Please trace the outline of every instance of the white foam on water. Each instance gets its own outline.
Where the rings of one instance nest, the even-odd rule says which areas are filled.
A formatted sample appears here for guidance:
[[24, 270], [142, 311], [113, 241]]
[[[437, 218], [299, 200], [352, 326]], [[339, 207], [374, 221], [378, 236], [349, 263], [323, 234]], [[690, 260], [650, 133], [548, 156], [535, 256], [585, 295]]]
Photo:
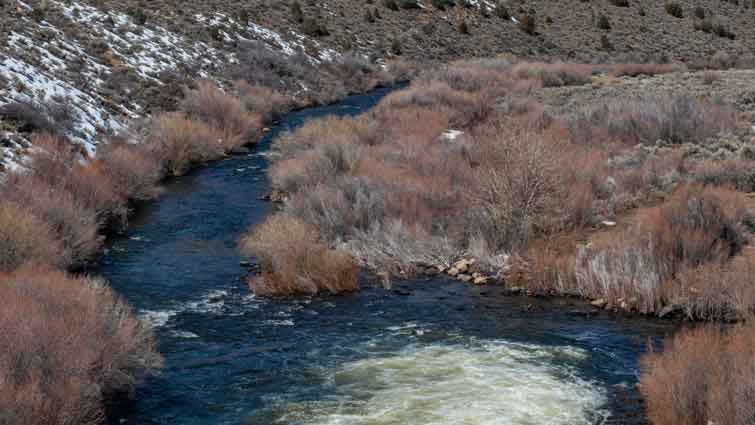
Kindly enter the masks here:
[[172, 317], [176, 316], [180, 312], [176, 310], [142, 310], [139, 315], [140, 319], [149, 324], [154, 328], [162, 327], [166, 325]]
[[294, 321], [290, 319], [278, 320], [272, 319], [270, 320], [266, 320], [265, 319], [264, 324], [272, 326], [294, 326]]
[[214, 290], [203, 295], [199, 299], [174, 306], [174, 307], [162, 310], [142, 310], [139, 315], [141, 319], [149, 324], [154, 328], [162, 327], [166, 326], [171, 319], [182, 312], [207, 313], [217, 314], [222, 313], [225, 306], [224, 298], [228, 296], [227, 290]]
[[306, 408], [293, 404], [284, 408], [285, 413], [277, 423], [298, 423], [312, 425], [573, 425], [602, 423], [609, 413], [602, 409], [606, 400], [605, 390], [599, 385], [581, 378], [575, 373], [576, 363], [587, 358], [588, 352], [572, 347], [552, 347], [496, 341], [469, 345], [445, 345], [413, 346], [391, 356], [372, 358], [344, 364], [328, 377], [338, 395], [316, 403], [307, 403]]
[[174, 331], [170, 333], [174, 336], [174, 337], [184, 339], [194, 339], [199, 338], [199, 335], [189, 331]]

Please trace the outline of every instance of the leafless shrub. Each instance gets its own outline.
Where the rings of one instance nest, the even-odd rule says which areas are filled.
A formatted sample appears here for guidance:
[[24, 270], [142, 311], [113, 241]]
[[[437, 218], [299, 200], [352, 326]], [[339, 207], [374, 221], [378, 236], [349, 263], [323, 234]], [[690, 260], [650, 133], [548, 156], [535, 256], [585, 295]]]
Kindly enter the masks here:
[[710, 325], [680, 332], [664, 341], [663, 352], [653, 350], [642, 358], [641, 390], [646, 402], [648, 417], [653, 424], [685, 425], [713, 423], [723, 425], [734, 425], [751, 424], [755, 415], [755, 406], [752, 402], [755, 391], [755, 340], [755, 322], [751, 321], [746, 324], [724, 329], [717, 325]]
[[675, 300], [681, 300], [681, 305], [687, 317], [694, 319], [708, 319], [743, 320], [747, 319], [755, 308], [755, 264], [751, 256], [738, 256], [730, 262], [723, 264], [714, 263], [693, 269], [684, 269], [674, 282], [669, 282], [665, 291], [669, 292], [665, 297]]
[[330, 248], [321, 241], [316, 229], [297, 219], [284, 214], [275, 214], [259, 225], [241, 241], [241, 247], [244, 252], [257, 258], [263, 273], [250, 279], [250, 285], [256, 294], [268, 296], [287, 296], [292, 295], [326, 293], [334, 294], [353, 291], [358, 288], [358, 267], [351, 255], [341, 250]]
[[100, 424], [104, 419], [104, 400], [115, 392], [130, 392], [140, 379], [160, 366], [161, 360], [155, 349], [151, 331], [134, 318], [130, 309], [101, 280], [92, 278], [77, 278], [43, 268], [25, 267], [16, 272], [0, 277], [0, 296], [3, 300], [3, 307], [0, 311], [0, 384], [0, 423], [35, 425]]
[[197, 89], [187, 92], [181, 106], [182, 110], [186, 112], [188, 116], [200, 121], [209, 126], [221, 136], [220, 142], [225, 150], [230, 150], [235, 147], [251, 142], [261, 129], [262, 125], [261, 115], [250, 113], [239, 99], [222, 91], [209, 82], [200, 82]]
[[587, 65], [560, 63], [520, 62], [513, 67], [511, 72], [516, 78], [523, 79], [535, 80], [541, 83], [543, 87], [555, 87], [588, 84], [591, 80], [592, 67]]
[[164, 113], [153, 118], [151, 132], [148, 142], [150, 149], [168, 173], [175, 175], [183, 174], [196, 164], [221, 157], [224, 153], [223, 135], [207, 125], [195, 120], [191, 119], [180, 113]]
[[470, 195], [475, 206], [483, 217], [481, 221], [490, 227], [481, 229], [493, 246], [509, 251], [523, 246], [540, 230], [552, 225], [552, 221], [559, 220], [551, 215], [561, 213], [557, 207], [559, 200], [559, 183], [557, 179], [561, 146], [555, 141], [539, 135], [527, 132], [513, 133], [498, 129], [498, 137], [493, 136], [477, 141], [482, 151], [479, 155], [480, 165], [475, 172], [477, 188]]
[[241, 100], [249, 111], [262, 117], [262, 122], [269, 122], [276, 119], [294, 106], [292, 99], [273, 90], [265, 87], [251, 85], [245, 81], [240, 80], [235, 82], [236, 88], [240, 92]]
[[698, 181], [705, 184], [719, 186], [729, 186], [743, 192], [751, 192], [755, 191], [755, 164], [752, 160], [742, 159], [732, 159], [730, 160], [717, 161], [713, 160], [703, 161], [693, 164], [690, 171], [694, 180]]
[[0, 106], [0, 116], [5, 120], [13, 122], [16, 124], [21, 132], [36, 133], [46, 133], [60, 135], [65, 135], [72, 127], [74, 120], [74, 114], [70, 102], [66, 99], [50, 99], [44, 103], [24, 102], [13, 102]]
[[[746, 237], [742, 223], [745, 218], [745, 209], [740, 195], [730, 190], [692, 185], [679, 189], [670, 200], [660, 206], [648, 209], [640, 216], [638, 225], [618, 235], [614, 234], [592, 241], [590, 248], [582, 248], [576, 256], [575, 285], [581, 295], [613, 301], [624, 300], [643, 313], [657, 312], [665, 305], [679, 305], [691, 312], [705, 313], [702, 318], [719, 318], [716, 314], [741, 314], [741, 307], [734, 312], [726, 311], [731, 296], [722, 293], [742, 294], [741, 288], [748, 285], [736, 279], [742, 277], [741, 266], [726, 265], [741, 249]], [[729, 278], [719, 281], [719, 295], [712, 298], [689, 298], [690, 291], [695, 292], [694, 282], [689, 280], [690, 273], [696, 273], [701, 267], [726, 268]]]
[[416, 225], [407, 225], [399, 218], [390, 218], [383, 222], [374, 220], [366, 230], [355, 229], [346, 246], [346, 247], [365, 267], [394, 276], [400, 275], [407, 276], [418, 272], [418, 266], [424, 266], [438, 264], [449, 264], [462, 254], [457, 243], [446, 236], [429, 234], [423, 227]]
[[355, 167], [360, 157], [361, 150], [365, 146], [376, 143], [377, 133], [374, 126], [367, 125], [366, 121], [362, 119], [332, 117], [307, 123], [295, 132], [287, 134], [276, 140], [273, 149], [282, 156], [271, 168], [270, 173], [273, 185], [280, 189], [290, 192], [296, 191], [303, 186], [314, 186], [349, 172]]
[[140, 200], [152, 199], [158, 194], [156, 183], [161, 179], [160, 164], [148, 154], [143, 146], [134, 144], [128, 144], [124, 142], [112, 141], [99, 147], [96, 160], [106, 171], [115, 192], [125, 198]]
[[721, 76], [717, 73], [713, 71], [707, 71], [703, 73], [702, 79], [704, 84], [707, 85], [711, 85], [720, 80]]
[[568, 125], [575, 141], [586, 144], [618, 141], [629, 144], [653, 144], [659, 140], [674, 144], [689, 142], [694, 143], [702, 143], [724, 131], [732, 131], [736, 125], [736, 110], [729, 105], [682, 97], [648, 98], [631, 100], [625, 99], [608, 101], [595, 106], [590, 106], [576, 113], [570, 118]]
[[99, 222], [95, 211], [87, 207], [83, 201], [76, 198], [73, 193], [58, 186], [52, 186], [46, 182], [36, 178], [12, 174], [2, 189], [2, 195], [3, 199], [23, 206], [41, 220], [47, 224], [52, 233], [53, 237], [61, 242], [62, 248], [56, 253], [59, 260], [54, 263], [66, 266], [78, 266], [93, 258], [101, 244], [101, 239], [98, 235], [98, 226]]
[[0, 204], [0, 272], [6, 272], [14, 270], [27, 261], [31, 261], [43, 264], [58, 264], [60, 260], [58, 253], [62, 248], [54, 236], [53, 230], [43, 221], [17, 205], [3, 200]]
[[379, 107], [389, 109], [399, 109], [417, 107], [442, 111], [448, 115], [451, 127], [464, 127], [474, 123], [483, 121], [492, 113], [495, 100], [491, 93], [483, 92], [469, 92], [452, 89], [448, 84], [437, 81], [425, 86], [415, 86], [387, 96]]

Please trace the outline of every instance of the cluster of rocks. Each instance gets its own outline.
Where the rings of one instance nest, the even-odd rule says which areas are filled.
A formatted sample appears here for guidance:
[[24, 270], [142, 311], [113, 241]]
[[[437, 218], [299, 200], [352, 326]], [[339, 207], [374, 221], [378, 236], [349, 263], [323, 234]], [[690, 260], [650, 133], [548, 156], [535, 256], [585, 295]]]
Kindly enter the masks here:
[[439, 266], [437, 270], [441, 273], [444, 273], [461, 281], [467, 283], [472, 283], [476, 285], [482, 285], [494, 282], [495, 278], [484, 274], [480, 271], [475, 270], [475, 264], [477, 263], [475, 259], [462, 259], [454, 263], [451, 267]]

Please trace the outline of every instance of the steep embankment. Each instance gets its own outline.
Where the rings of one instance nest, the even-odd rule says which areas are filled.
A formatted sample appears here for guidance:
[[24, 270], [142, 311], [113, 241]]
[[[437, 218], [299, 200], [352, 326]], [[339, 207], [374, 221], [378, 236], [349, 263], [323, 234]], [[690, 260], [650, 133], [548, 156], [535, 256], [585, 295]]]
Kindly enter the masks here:
[[[338, 54], [303, 35], [290, 33], [285, 37], [253, 22], [242, 24], [219, 13], [194, 14], [192, 18], [205, 27], [219, 21], [228, 26], [227, 32], [216, 33], [225, 42], [216, 42], [173, 31], [134, 12], [127, 13], [82, 2], [38, 2], [6, 1], [0, 7], [2, 11], [0, 39], [0, 127], [3, 133], [0, 151], [3, 165], [12, 169], [18, 166], [30, 145], [25, 135], [32, 132], [51, 132], [65, 136], [91, 155], [107, 134], [126, 132], [130, 123], [155, 111], [175, 109], [184, 87], [204, 78], [223, 84], [230, 80], [229, 69], [249, 65], [240, 54], [266, 56], [269, 62], [283, 62], [295, 54], [300, 68], [314, 67], [326, 60], [338, 60]], [[301, 99], [320, 87], [306, 87], [293, 80], [280, 89], [296, 90]], [[237, 74], [245, 73], [246, 69], [236, 69]]]

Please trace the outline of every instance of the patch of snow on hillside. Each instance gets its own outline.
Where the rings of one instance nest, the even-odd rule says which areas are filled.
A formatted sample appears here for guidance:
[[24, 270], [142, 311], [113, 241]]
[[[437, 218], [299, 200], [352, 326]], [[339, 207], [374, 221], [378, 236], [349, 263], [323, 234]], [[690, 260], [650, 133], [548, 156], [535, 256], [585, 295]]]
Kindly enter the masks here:
[[44, 102], [53, 99], [65, 99], [73, 109], [75, 117], [73, 130], [69, 137], [85, 146], [89, 152], [94, 152], [98, 130], [106, 130], [119, 131], [124, 129], [124, 125], [118, 120], [101, 107], [99, 100], [73, 86], [73, 85], [54, 76], [32, 65], [0, 53], [0, 75], [13, 83], [0, 92], [0, 103], [8, 103], [13, 101], [26, 102]]
[[[224, 57], [221, 52], [202, 42], [193, 42], [158, 25], [135, 26], [128, 15], [116, 12], [104, 12], [94, 7], [78, 2], [57, 2], [68, 18], [91, 29], [95, 33], [100, 34], [114, 54], [144, 78], [155, 78], [162, 72], [176, 69], [181, 64], [200, 67], [199, 76], [207, 79], [215, 66]], [[115, 23], [111, 26], [108, 22]]]
[[[194, 19], [198, 23], [215, 27], [225, 40], [254, 41], [261, 41], [273, 50], [278, 51], [288, 56], [292, 56], [299, 53], [304, 54], [311, 63], [315, 64], [336, 59], [339, 55], [335, 50], [321, 46], [319, 42], [299, 33], [291, 31], [287, 40], [282, 34], [252, 22], [243, 24], [222, 13], [215, 13], [208, 16], [201, 14], [195, 14]], [[313, 46], [318, 53], [316, 58], [307, 53], [307, 45]]]

